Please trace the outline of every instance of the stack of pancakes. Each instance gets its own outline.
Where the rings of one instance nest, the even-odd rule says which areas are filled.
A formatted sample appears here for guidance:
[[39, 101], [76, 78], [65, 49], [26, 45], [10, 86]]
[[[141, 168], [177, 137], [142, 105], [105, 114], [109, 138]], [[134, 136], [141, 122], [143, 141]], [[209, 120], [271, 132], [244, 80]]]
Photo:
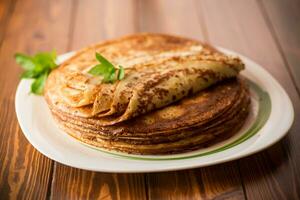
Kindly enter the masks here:
[[[250, 101], [248, 89], [242, 79], [237, 76], [244, 66], [239, 58], [225, 55], [209, 46], [193, 40], [174, 36], [157, 34], [138, 34], [96, 45], [79, 51], [71, 58], [63, 63], [49, 75], [45, 89], [45, 97], [52, 113], [59, 126], [66, 132], [75, 138], [90, 145], [111, 150], [137, 154], [162, 154], [179, 153], [197, 149], [208, 146], [232, 136], [241, 128], [248, 114]], [[122, 65], [125, 69], [125, 79], [112, 83], [103, 83], [100, 77], [94, 77], [87, 72], [97, 63], [95, 56], [96, 51], [112, 62], [115, 66]]]

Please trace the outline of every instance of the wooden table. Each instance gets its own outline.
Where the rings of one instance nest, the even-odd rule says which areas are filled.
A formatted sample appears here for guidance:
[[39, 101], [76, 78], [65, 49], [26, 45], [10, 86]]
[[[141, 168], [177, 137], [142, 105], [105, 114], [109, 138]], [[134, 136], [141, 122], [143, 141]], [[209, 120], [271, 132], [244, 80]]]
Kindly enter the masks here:
[[[300, 195], [300, 79], [300, 1], [292, 0], [188, 0], [42, 0], [0, 0], [0, 148], [0, 199], [139, 199], [276, 199], [299, 199]], [[55, 49], [60, 53], [77, 49], [96, 42], [136, 32], [160, 32], [177, 34], [202, 40], [237, 51], [253, 59], [266, 68], [284, 87], [292, 99], [295, 110], [295, 122], [288, 134], [283, 140], [264, 151], [242, 159], [214, 166], [181, 171], [162, 173], [128, 174], [98, 173], [71, 168], [51, 160], [36, 151], [25, 138], [18, 124], [14, 108], [14, 97], [21, 70], [15, 63], [13, 58], [14, 52], [23, 52], [31, 54], [40, 51], [48, 51]]]

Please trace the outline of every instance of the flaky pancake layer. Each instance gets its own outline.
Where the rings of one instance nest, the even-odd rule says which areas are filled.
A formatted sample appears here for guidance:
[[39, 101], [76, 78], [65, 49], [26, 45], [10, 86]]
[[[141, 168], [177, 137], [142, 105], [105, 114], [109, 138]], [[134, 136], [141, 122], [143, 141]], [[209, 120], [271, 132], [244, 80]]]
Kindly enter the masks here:
[[[236, 57], [228, 56], [206, 45], [194, 40], [180, 37], [160, 34], [149, 34], [138, 34], [107, 42], [84, 49], [78, 52], [71, 58], [63, 63], [49, 75], [45, 88], [45, 98], [61, 110], [66, 113], [75, 117], [90, 118], [95, 118], [100, 126], [105, 126], [112, 125], [169, 105], [185, 97], [196, 93], [216, 83], [229, 78], [236, 77], [240, 71], [245, 67], [240, 59]], [[125, 77], [121, 81], [117, 81], [113, 83], [103, 83], [100, 76], [95, 77], [88, 73], [89, 69], [96, 65], [97, 61], [95, 57], [95, 52], [100, 53], [117, 66], [120, 65], [125, 68]]]
[[[193, 119], [192, 123], [185, 121], [188, 117], [182, 118], [172, 115], [174, 124], [186, 124], [186, 126], [169, 126], [175, 128], [162, 131], [162, 129], [155, 129], [159, 131], [150, 132], [144, 129], [140, 130], [144, 132], [138, 132], [138, 129], [126, 129], [126, 123], [126, 122], [113, 126], [104, 126], [105, 130], [101, 127], [86, 123], [86, 118], [82, 123], [78, 123], [79, 118], [69, 118], [70, 116], [61, 112], [58, 112], [52, 109], [53, 115], [62, 129], [77, 139], [88, 144], [103, 148], [137, 154], [155, 154], [178, 153], [203, 147], [229, 137], [235, 133], [242, 125], [248, 114], [250, 101], [248, 90], [243, 82], [233, 79], [205, 90], [192, 97], [189, 97], [173, 105], [172, 111], [176, 113], [177, 108], [181, 110], [185, 108], [190, 108], [192, 102], [199, 105], [198, 109], [201, 110], [198, 114], [206, 115], [210, 117], [199, 117], [197, 122], [194, 118], [193, 112], [190, 112]], [[140, 123], [138, 122], [148, 116], [156, 116], [156, 112], [163, 112], [164, 109], [170, 109], [167, 107], [161, 110], [156, 111], [140, 118], [134, 119], [134, 123], [128, 122], [130, 124]], [[209, 116], [206, 111], [212, 110], [213, 106], [217, 106], [222, 100], [227, 103], [222, 103], [222, 109], [217, 109], [218, 112], [211, 112]], [[207, 106], [203, 105], [205, 101], [201, 97], [202, 95], [208, 98]], [[218, 98], [212, 98], [218, 93]], [[186, 116], [187, 113], [182, 112], [181, 114]], [[189, 103], [184, 102], [189, 100]], [[134, 132], [127, 132], [129, 130]], [[125, 126], [122, 128], [122, 124]], [[119, 131], [114, 131], [116, 129]]]
[[[153, 140], [162, 136], [166, 138], [168, 135], [168, 139], [171, 139], [172, 135], [176, 134], [178, 136], [180, 131], [181, 132], [192, 129], [196, 129], [201, 131], [214, 126], [220, 126], [224, 122], [230, 118], [235, 116], [235, 115], [241, 108], [241, 106], [249, 101], [247, 90], [243, 88], [239, 93], [237, 100], [232, 103], [229, 108], [224, 111], [225, 112], [217, 113], [215, 117], [211, 117], [209, 120], [196, 122], [188, 126], [182, 127], [179, 129], [171, 129], [163, 131], [151, 132], [138, 132], [139, 130], [137, 129], [133, 132], [125, 132], [129, 130], [123, 129], [121, 124], [117, 127], [113, 126], [124, 131], [122, 133], [121, 131], [117, 132], [114, 131], [110, 132], [95, 128], [92, 124], [87, 125], [83, 123], [78, 123], [72, 119], [66, 117], [61, 113], [57, 113], [52, 110], [53, 114], [61, 121], [67, 124], [68, 126], [73, 127], [88, 133], [97, 134], [104, 137], [103, 139], [107, 138], [109, 139], [116, 140], [131, 138], [139, 139], [145, 142], [148, 139], [153, 141]], [[176, 122], [184, 124], [188, 124], [186, 120], [184, 120], [188, 118], [178, 118], [181, 120], [173, 119], [174, 123]], [[181, 105], [177, 103], [172, 111], [176, 112], [175, 108]], [[159, 122], [164, 125], [163, 119]], [[148, 118], [150, 118], [153, 113], [149, 114]], [[139, 120], [135, 120], [136, 123], [139, 124]], [[180, 110], [186, 108], [181, 106]], [[181, 114], [186, 115], [185, 112]], [[198, 95], [202, 95], [200, 92]], [[185, 106], [190, 106], [189, 104]], [[201, 115], [201, 113], [198, 114]]]
[[192, 137], [187, 138], [173, 142], [167, 142], [155, 144], [135, 144], [123, 142], [107, 140], [104, 140], [98, 137], [93, 134], [85, 134], [81, 131], [70, 129], [62, 124], [59, 125], [64, 131], [68, 133], [75, 138], [83, 142], [97, 147], [134, 154], [141, 154], [148, 155], [146, 154], [157, 155], [173, 153], [181, 153], [192, 150], [201, 148], [221, 141], [230, 137], [236, 133], [242, 126], [248, 114], [247, 109], [243, 109], [237, 117], [239, 118], [239, 121], [235, 123], [228, 123], [227, 126], [222, 128], [219, 132], [214, 130], [211, 132], [202, 133], [192, 135]]
[[[222, 140], [235, 134], [243, 124], [249, 111], [250, 99], [247, 85], [238, 76], [240, 71], [244, 69], [244, 63], [237, 57], [226, 55], [207, 45], [191, 39], [162, 34], [142, 33], [104, 42], [81, 50], [50, 73], [46, 83], [44, 96], [57, 124], [66, 132], [82, 142], [107, 149], [139, 154], [155, 154], [178, 153], [206, 146]], [[125, 70], [124, 79], [106, 83], [102, 81], [103, 76], [94, 76], [89, 74], [89, 70], [99, 63], [94, 56], [96, 52], [108, 59], [115, 67], [122, 66]]]
[[117, 135], [134, 133], [136, 135], [143, 135], [146, 133], [150, 135], [161, 132], [167, 132], [170, 130], [178, 129], [197, 124], [204, 123], [220, 115], [232, 106], [238, 99], [245, 87], [245, 86], [242, 82], [232, 78], [231, 80], [225, 81], [215, 87], [212, 87], [208, 90], [203, 91], [191, 97], [169, 106], [167, 108], [158, 110], [122, 123], [117, 124], [113, 126], [100, 126], [98, 122], [97, 118], [85, 118], [75, 117], [64, 112], [50, 102], [48, 103], [52, 112], [64, 117], [67, 120], [75, 124], [94, 130], [101, 131], [102, 134]]

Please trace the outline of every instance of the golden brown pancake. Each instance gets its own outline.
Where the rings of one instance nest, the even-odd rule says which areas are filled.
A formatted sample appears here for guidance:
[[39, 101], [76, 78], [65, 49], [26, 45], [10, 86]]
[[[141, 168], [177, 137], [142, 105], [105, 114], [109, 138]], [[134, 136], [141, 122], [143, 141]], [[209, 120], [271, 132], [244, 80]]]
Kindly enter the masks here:
[[[47, 81], [45, 89], [45, 97], [53, 116], [60, 128], [75, 138], [85, 143], [102, 148], [136, 154], [161, 154], [180, 153], [208, 146], [230, 137], [236, 133], [243, 124], [248, 114], [250, 101], [247, 85], [237, 76], [245, 66], [239, 58], [225, 55], [209, 46], [194, 40], [174, 36], [148, 33], [134, 35], [106, 42], [81, 50], [51, 73]], [[100, 53], [115, 65], [122, 65], [125, 69], [125, 79], [112, 83], [102, 83], [102, 77], [89, 75], [87, 71], [97, 64], [95, 52]]]
[[142, 154], [153, 154], [178, 153], [202, 147], [209, 142], [217, 141], [221, 138], [226, 139], [236, 132], [242, 125], [248, 113], [248, 109], [250, 101], [247, 89], [245, 85], [236, 79], [232, 79], [211, 87], [192, 96], [162, 109], [147, 114], [118, 124], [113, 126], [107, 126], [103, 127], [92, 124], [93, 120], [88, 123], [86, 118], [82, 121], [52, 110], [54, 117], [63, 129], [74, 137], [86, 143], [109, 149], [131, 153]]
[[[158, 34], [139, 34], [107, 42], [84, 49], [80, 51], [53, 71], [48, 78], [45, 91], [45, 96], [48, 101], [54, 102], [60, 110], [75, 116], [86, 118], [97, 117], [98, 122], [101, 126], [112, 125], [151, 111], [168, 105], [185, 97], [196, 93], [216, 83], [229, 78], [237, 76], [240, 70], [244, 69], [244, 65], [239, 58], [225, 55], [208, 46], [194, 40], [173, 36]], [[88, 73], [89, 69], [97, 64], [95, 56], [95, 52], [100, 53], [117, 66], [120, 65], [125, 68], [125, 79], [111, 83], [101, 83], [101, 77], [95, 77]]]

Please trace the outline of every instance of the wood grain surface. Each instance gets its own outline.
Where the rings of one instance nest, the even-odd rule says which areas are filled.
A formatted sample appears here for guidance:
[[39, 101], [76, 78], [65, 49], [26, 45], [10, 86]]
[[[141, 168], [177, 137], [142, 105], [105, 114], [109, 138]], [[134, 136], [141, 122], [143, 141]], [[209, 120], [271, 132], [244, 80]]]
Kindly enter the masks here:
[[[254, 199], [300, 199], [300, 153], [299, 149], [300, 137], [300, 67], [300, 2], [296, 0], [256, 0], [110, 0], [0, 0], [0, 139], [0, 199]], [[241, 53], [253, 59], [267, 69], [285, 88], [292, 100], [295, 111], [295, 121], [287, 136], [281, 141], [264, 151], [242, 159], [214, 166], [173, 172], [132, 174], [99, 173], [72, 168], [52, 161], [35, 150], [22, 134], [17, 121], [14, 108], [14, 97], [21, 70], [14, 62], [13, 56], [17, 51], [32, 54], [39, 51], [49, 51], [55, 48], [59, 54], [101, 41], [136, 32], [158, 32], [176, 34], [209, 42]]]

